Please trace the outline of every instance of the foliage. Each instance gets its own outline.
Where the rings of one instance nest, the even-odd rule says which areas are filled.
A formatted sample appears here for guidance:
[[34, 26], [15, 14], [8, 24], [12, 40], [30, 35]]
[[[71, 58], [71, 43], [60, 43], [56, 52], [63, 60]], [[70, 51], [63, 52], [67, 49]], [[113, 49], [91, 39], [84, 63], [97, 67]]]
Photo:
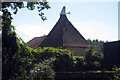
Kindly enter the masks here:
[[115, 70], [115, 71], [114, 78], [115, 76], [114, 80], [120, 80], [120, 68], [116, 66], [112, 69]]
[[86, 51], [86, 60], [89, 61], [93, 62], [96, 61], [101, 62], [103, 58], [103, 53], [96, 51], [92, 49], [90, 49]]
[[[5, 79], [17, 79], [19, 77], [25, 78], [30, 75], [29, 74], [30, 69], [34, 67], [34, 63], [35, 59], [33, 54], [31, 53], [35, 51], [34, 50], [28, 47], [26, 43], [24, 43], [24, 41], [22, 39], [18, 38], [13, 25], [11, 25], [12, 19], [13, 19], [11, 15], [12, 15], [9, 11], [8, 7], [9, 8], [11, 8], [14, 12], [15, 15], [17, 13], [19, 9], [23, 8], [27, 8], [26, 7], [25, 7], [23, 2], [3, 2], [2, 5], [2, 14], [3, 12], [2, 17], [2, 78]], [[28, 2], [27, 5], [27, 7], [29, 10], [33, 10], [35, 5], [35, 4], [39, 6], [36, 7], [40, 7], [37, 9], [41, 11], [38, 12], [40, 12], [46, 8], [47, 10], [49, 7], [49, 6], [47, 2], [35, 2], [37, 3], [32, 2]], [[43, 20], [45, 20], [44, 16], [42, 15], [40, 15]]]
[[69, 57], [69, 55], [62, 53], [64, 54], [59, 54], [59, 56], [57, 56], [54, 64], [55, 68], [55, 71], [58, 72], [69, 72], [73, 71], [73, 59]]
[[88, 69], [103, 69], [104, 67], [103, 58], [104, 60], [103, 51], [103, 47], [104, 41], [99, 40], [101, 41], [97, 40], [99, 39], [93, 40], [88, 39], [88, 41], [87, 39], [88, 43], [92, 46], [89, 50], [86, 51], [86, 59], [88, 67]]
[[[3, 55], [2, 53], [2, 60], [3, 66], [2, 64], [3, 70], [3, 76], [6, 76], [6, 78], [12, 75], [13, 75], [14, 70], [13, 72], [15, 60], [13, 60], [13, 55], [16, 54], [17, 54], [17, 52], [19, 49], [19, 44], [17, 44], [18, 40], [18, 37], [17, 39], [15, 31], [12, 31], [13, 27], [11, 24], [11, 17], [10, 19], [11, 15], [8, 14], [10, 14], [7, 10], [3, 10], [2, 21], [2, 30], [3, 28], [2, 37], [2, 49], [3, 47], [2, 51]], [[11, 71], [11, 75], [10, 73]], [[6, 71], [8, 72], [5, 72]]]
[[96, 51], [91, 48], [92, 49], [90, 49], [85, 52], [86, 54], [86, 56], [74, 56], [73, 58], [74, 62], [73, 60], [74, 64], [74, 66], [73, 64], [74, 68], [74, 71], [90, 71], [95, 70], [93, 71], [100, 70], [103, 68], [103, 53]]
[[87, 69], [90, 70], [88, 69], [93, 70], [101, 69], [102, 68], [103, 60], [103, 53], [96, 51], [92, 49], [90, 49], [86, 51], [86, 56], [85, 56], [87, 64]]
[[[35, 2], [27, 2], [27, 4], [26, 6], [24, 2], [2, 2], [2, 10], [7, 10], [8, 12], [8, 7], [9, 9], [10, 7], [14, 14], [17, 14], [18, 10], [24, 8], [26, 8], [30, 10], [34, 10], [36, 7], [38, 9], [39, 15], [43, 21], [46, 20], [46, 17], [45, 17], [43, 12], [41, 12], [45, 9], [49, 9], [50, 7], [47, 1], [41, 0], [43, 1]], [[11, 18], [12, 20], [12, 17]]]
[[[2, 29], [1, 20], [0, 21], [0, 32]], [[0, 19], [1, 19], [1, 15], [0, 14]]]
[[[49, 47], [44, 47], [42, 50], [40, 47], [34, 51], [36, 51], [36, 53], [34, 53], [36, 59], [41, 59], [42, 60], [46, 59], [55, 58], [54, 67], [54, 68], [56, 72], [71, 71], [73, 70], [73, 53], [68, 50], [64, 49], [60, 49]], [[36, 61], [34, 62], [38, 63], [40, 60], [38, 60], [38, 62]]]
[[73, 57], [74, 61], [74, 70], [77, 71], [87, 71], [91, 70], [89, 71], [93, 70], [96, 71], [94, 70], [99, 70], [103, 68], [102, 65], [103, 67], [103, 53], [96, 51], [91, 48], [92, 49], [90, 49], [85, 52], [86, 54], [86, 56], [82, 56], [78, 57], [80, 56], [75, 56]]
[[99, 40], [101, 41], [97, 40], [99, 39], [94, 40], [88, 39], [87, 42], [91, 45], [93, 50], [100, 52], [104, 53], [103, 52], [103, 47], [104, 41]]
[[37, 64], [36, 63], [34, 68], [30, 70], [30, 75], [31, 79], [35, 80], [36, 79], [47, 79], [45, 78], [49, 79], [47, 78], [51, 79], [54, 79], [55, 77], [55, 73], [53, 69], [53, 65], [54, 59], [49, 59], [45, 60]]
[[85, 69], [87, 65], [86, 60], [85, 62], [85, 57], [84, 56], [78, 57], [80, 56], [74, 56], [74, 71], [85, 71]]

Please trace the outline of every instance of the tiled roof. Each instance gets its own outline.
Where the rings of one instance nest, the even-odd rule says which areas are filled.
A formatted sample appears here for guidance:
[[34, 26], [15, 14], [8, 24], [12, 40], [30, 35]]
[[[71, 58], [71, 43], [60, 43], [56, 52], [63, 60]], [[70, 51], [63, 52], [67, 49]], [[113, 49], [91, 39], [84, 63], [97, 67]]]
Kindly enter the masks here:
[[44, 47], [63, 47], [67, 46], [71, 47], [69, 46], [73, 47], [71, 46], [78, 47], [89, 47], [90, 46], [83, 36], [79, 33], [77, 29], [73, 26], [69, 20], [68, 20], [66, 15], [60, 15], [60, 18], [56, 24], [50, 32], [39, 46]]
[[87, 47], [91, 46], [89, 44], [85, 39], [79, 32], [71, 23], [67, 18], [65, 11], [65, 6], [62, 10], [61, 15], [60, 13], [60, 17], [58, 21], [50, 32], [47, 36], [37, 37], [36, 37], [30, 41], [29, 40], [28, 44], [30, 47], [35, 49], [36, 48], [40, 46], [41, 47], [58, 47], [56, 48], [60, 47], [58, 48], [69, 47]]
[[40, 37], [36, 37], [31, 40], [28, 42], [27, 41], [28, 46], [34, 49], [38, 48], [38, 47], [45, 38], [47, 36], [42, 36]]

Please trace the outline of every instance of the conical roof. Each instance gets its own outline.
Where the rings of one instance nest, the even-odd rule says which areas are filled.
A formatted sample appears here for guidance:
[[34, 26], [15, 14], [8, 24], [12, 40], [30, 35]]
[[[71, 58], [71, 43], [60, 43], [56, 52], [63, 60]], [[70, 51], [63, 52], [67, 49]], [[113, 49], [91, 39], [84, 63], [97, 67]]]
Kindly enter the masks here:
[[69, 47], [67, 46], [72, 47], [70, 46], [75, 47], [86, 47], [90, 46], [83, 36], [79, 33], [79, 32], [72, 24], [67, 18], [66, 14], [65, 13], [65, 9], [64, 11], [65, 7], [64, 6], [61, 12], [60, 17], [58, 21], [50, 32], [39, 46], [44, 47], [60, 47], [58, 48], [62, 47], [60, 48], [65, 47]]

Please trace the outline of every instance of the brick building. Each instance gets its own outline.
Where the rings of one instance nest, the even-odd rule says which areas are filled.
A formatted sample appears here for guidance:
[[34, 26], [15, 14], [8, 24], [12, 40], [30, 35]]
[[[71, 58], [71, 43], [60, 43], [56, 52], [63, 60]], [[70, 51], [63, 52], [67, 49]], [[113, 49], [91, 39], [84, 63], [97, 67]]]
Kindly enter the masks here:
[[60, 17], [58, 21], [50, 32], [47, 36], [37, 37], [28, 42], [28, 45], [33, 48], [42, 47], [52, 47], [66, 49], [74, 51], [74, 55], [77, 56], [83, 56], [85, 55], [84, 52], [88, 47], [90, 47], [89, 43], [85, 40], [85, 39], [79, 32], [72, 24], [67, 18], [65, 8], [65, 6], [64, 6], [60, 14]]

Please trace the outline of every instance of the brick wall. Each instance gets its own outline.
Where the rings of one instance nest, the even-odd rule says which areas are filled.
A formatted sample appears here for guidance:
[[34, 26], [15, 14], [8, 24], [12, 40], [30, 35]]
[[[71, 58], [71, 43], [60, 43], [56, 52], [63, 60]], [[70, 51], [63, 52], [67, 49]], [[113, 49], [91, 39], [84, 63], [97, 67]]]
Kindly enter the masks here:
[[82, 47], [66, 47], [64, 48], [70, 50], [74, 52], [74, 56], [85, 56], [85, 51], [89, 48], [84, 47], [80, 48]]

